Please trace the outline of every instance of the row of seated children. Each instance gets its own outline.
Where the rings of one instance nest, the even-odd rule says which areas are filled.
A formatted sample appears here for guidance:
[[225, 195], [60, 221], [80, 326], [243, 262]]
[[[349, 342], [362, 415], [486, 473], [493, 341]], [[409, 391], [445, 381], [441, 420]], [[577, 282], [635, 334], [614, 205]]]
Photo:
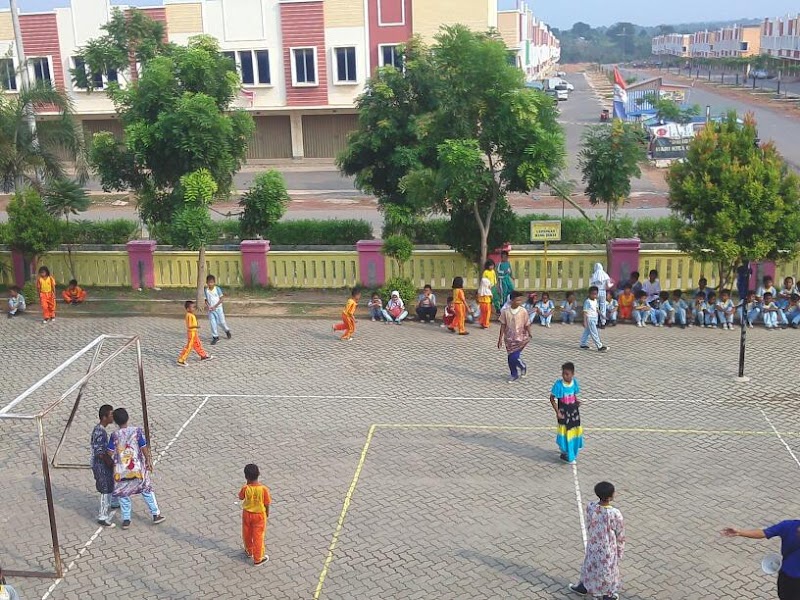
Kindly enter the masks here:
[[[8, 311], [7, 318], [11, 318], [22, 315], [27, 309], [27, 303], [21, 289], [17, 286], [12, 286], [9, 290], [9, 296], [7, 302]], [[87, 294], [78, 284], [77, 280], [71, 279], [67, 287], [62, 293], [62, 298], [65, 303], [73, 305], [81, 304], [86, 300]]]

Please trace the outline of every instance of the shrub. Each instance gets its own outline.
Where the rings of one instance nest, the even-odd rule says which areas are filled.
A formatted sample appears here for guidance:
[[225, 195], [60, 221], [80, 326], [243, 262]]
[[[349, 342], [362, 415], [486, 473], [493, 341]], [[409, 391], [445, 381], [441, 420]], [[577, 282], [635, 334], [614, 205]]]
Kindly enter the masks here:
[[100, 244], [104, 245], [113, 244], [124, 244], [136, 237], [139, 227], [138, 222], [128, 219], [112, 219], [114, 220], [92, 222], [83, 220], [66, 222], [60, 222], [60, 230], [61, 242], [67, 244]]
[[266, 237], [266, 233], [283, 217], [290, 201], [284, 178], [278, 171], [271, 170], [266, 172], [258, 174], [249, 190], [243, 195], [239, 203], [244, 209], [240, 216], [241, 230], [245, 235], [254, 237], [258, 235]]
[[405, 263], [411, 259], [413, 253], [414, 247], [413, 241], [404, 235], [392, 235], [385, 239], [381, 251], [383, 255], [394, 260], [398, 268], [398, 271], [402, 277], [404, 274]]
[[395, 277], [390, 279], [378, 290], [377, 290], [384, 302], [384, 306], [388, 302], [391, 292], [397, 290], [406, 305], [406, 309], [412, 312], [413, 308], [416, 303], [417, 289], [413, 282], [409, 279], [400, 277]]
[[[449, 219], [443, 218], [437, 218], [417, 222], [409, 231], [409, 236], [414, 244], [427, 245], [433, 245], [442, 244], [446, 238], [449, 224]], [[384, 238], [388, 232], [384, 229]]]
[[227, 220], [215, 222], [219, 230], [219, 237], [220, 241], [229, 242], [234, 242], [243, 239], [240, 221], [231, 219]]
[[363, 220], [309, 220], [282, 221], [273, 225], [264, 237], [274, 245], [355, 245], [357, 241], [362, 240], [373, 239], [372, 228], [368, 222]]
[[58, 246], [60, 240], [59, 222], [47, 212], [41, 197], [38, 192], [31, 188], [25, 188], [15, 193], [7, 207], [8, 219], [8, 242], [12, 247], [21, 251], [25, 254], [26, 258], [35, 258]]
[[664, 217], [660, 218], [644, 218], [638, 219], [635, 223], [636, 235], [640, 238], [642, 242], [668, 242], [674, 240], [673, 233], [673, 227], [674, 217]]
[[22, 294], [25, 299], [27, 305], [38, 304], [39, 300], [38, 294], [36, 288], [36, 284], [35, 280], [28, 280], [24, 285], [22, 289]]

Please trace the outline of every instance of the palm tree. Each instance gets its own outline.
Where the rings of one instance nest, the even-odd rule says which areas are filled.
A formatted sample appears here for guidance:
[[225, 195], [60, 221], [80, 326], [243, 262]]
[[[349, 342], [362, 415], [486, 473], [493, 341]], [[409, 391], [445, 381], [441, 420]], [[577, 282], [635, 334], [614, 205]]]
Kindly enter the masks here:
[[[0, 184], [6, 192], [20, 188], [27, 183], [40, 190], [44, 181], [66, 179], [66, 171], [63, 164], [65, 156], [75, 160], [76, 172], [79, 181], [84, 184], [88, 177], [88, 167], [85, 156], [83, 135], [74, 117], [72, 102], [66, 94], [43, 82], [34, 87], [22, 89], [16, 94], [0, 94]], [[37, 121], [36, 131], [32, 130], [26, 117], [26, 111], [29, 106], [36, 110], [57, 113], [54, 117]]]
[[[51, 179], [45, 187], [42, 196], [46, 211], [55, 217], [64, 217], [68, 229], [70, 215], [76, 215], [87, 210], [90, 204], [90, 200], [82, 186], [77, 181], [65, 179]], [[68, 262], [72, 278], [77, 278], [74, 267], [71, 238], [67, 229], [67, 238]]]

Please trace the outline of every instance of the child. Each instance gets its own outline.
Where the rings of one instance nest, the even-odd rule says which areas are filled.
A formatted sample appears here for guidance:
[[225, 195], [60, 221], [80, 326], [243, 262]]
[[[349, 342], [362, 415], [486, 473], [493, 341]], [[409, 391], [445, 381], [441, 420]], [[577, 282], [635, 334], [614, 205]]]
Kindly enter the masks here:
[[510, 376], [508, 383], [516, 382], [527, 374], [527, 367], [521, 358], [521, 353], [530, 341], [530, 325], [527, 314], [522, 305], [523, 293], [518, 291], [511, 291], [510, 298], [511, 305], [501, 311], [500, 318], [501, 329], [497, 344], [498, 350], [504, 342], [508, 356], [508, 364], [510, 371]]
[[528, 314], [529, 322], [532, 326], [539, 318], [538, 299], [538, 294], [535, 292], [531, 292], [528, 296], [526, 301], [523, 306]]
[[12, 318], [21, 315], [27, 309], [25, 299], [21, 292], [20, 288], [17, 286], [12, 286], [9, 291], [8, 307], [9, 309], [8, 318]]
[[773, 299], [773, 294], [767, 291], [763, 293], [763, 299], [761, 305], [762, 318], [766, 329], [777, 329], [779, 320], [779, 310]]
[[647, 301], [647, 291], [641, 290], [636, 294], [636, 298], [633, 310], [634, 321], [638, 327], [644, 327], [648, 320], [648, 319], [652, 320], [652, 314], [653, 310]]
[[602, 344], [597, 327], [598, 323], [598, 303], [597, 298], [599, 291], [597, 286], [591, 286], [589, 289], [589, 295], [583, 305], [583, 310], [584, 330], [580, 342], [580, 349], [588, 349], [588, 339], [591, 336], [599, 352], [603, 352], [607, 351], [608, 347]]
[[577, 315], [577, 304], [575, 292], [568, 292], [565, 300], [560, 304], [562, 324], [573, 324]]
[[465, 327], [465, 323], [467, 311], [467, 303], [463, 288], [463, 277], [455, 277], [452, 286], [453, 292], [454, 322], [454, 329], [460, 336], [469, 335]]
[[536, 305], [540, 319], [540, 324], [544, 327], [550, 328], [550, 326], [554, 309], [554, 305], [547, 292], [543, 292], [540, 300]]
[[618, 300], [619, 306], [619, 320], [633, 320], [633, 309], [635, 301], [635, 296], [632, 290], [632, 286], [629, 282], [624, 285], [623, 291], [619, 296]]
[[756, 296], [759, 301], [763, 301], [764, 294], [769, 292], [774, 299], [777, 295], [774, 285], [773, 279], [770, 275], [765, 275], [762, 279], [762, 285], [757, 289]]
[[707, 295], [707, 299], [704, 311], [704, 327], [712, 328], [716, 328], [718, 324], [716, 307], [717, 301], [717, 296], [715, 292], [709, 291]]
[[350, 296], [342, 312], [342, 322], [334, 325], [333, 328], [334, 333], [338, 331], [345, 331], [340, 339], [344, 341], [350, 341], [355, 331], [355, 314], [358, 302], [362, 292], [357, 288], [352, 288]]
[[798, 291], [795, 285], [794, 279], [791, 277], [785, 277], [783, 284], [783, 287], [779, 293], [776, 303], [778, 307], [785, 311], [791, 306], [791, 296]]
[[81, 287], [79, 287], [76, 279], [70, 279], [67, 290], [63, 290], [62, 297], [67, 304], [74, 305], [82, 303], [86, 300], [87, 294]]
[[208, 311], [208, 313], [212, 337], [211, 345], [215, 345], [219, 340], [219, 327], [222, 327], [227, 339], [231, 339], [232, 336], [231, 331], [226, 322], [223, 306], [222, 307], [224, 294], [221, 288], [216, 285], [216, 281], [214, 275], [208, 275], [206, 279], [205, 296], [205, 306]]
[[733, 330], [733, 327], [735, 308], [734, 304], [730, 297], [730, 290], [726, 289], [723, 289], [720, 294], [720, 298], [716, 304], [717, 318], [723, 329]]
[[441, 328], [447, 328], [451, 331], [454, 331], [454, 327], [453, 325], [455, 317], [455, 313], [452, 296], [447, 296], [447, 303], [444, 310], [442, 323]]
[[480, 318], [480, 307], [476, 295], [471, 294], [468, 301], [467, 306], [467, 313], [465, 319], [467, 323], [472, 324], [479, 322]]
[[669, 299], [669, 293], [663, 290], [659, 295], [658, 308], [653, 310], [658, 324], [657, 326], [662, 326], [666, 325], [671, 327], [674, 322], [674, 308]]
[[372, 294], [371, 299], [368, 303], [368, 307], [370, 314], [372, 322], [383, 321], [383, 303], [379, 293], [376, 292]]
[[191, 300], [187, 300], [184, 304], [186, 313], [185, 317], [185, 321], [187, 332], [187, 342], [180, 354], [176, 364], [186, 367], [186, 361], [193, 349], [200, 357], [201, 361], [213, 360], [213, 356], [207, 354], [203, 347], [198, 334], [198, 323], [195, 314], [195, 302]]
[[696, 291], [693, 310], [693, 317], [694, 323], [701, 327], [705, 327], [705, 319], [707, 304], [706, 292], [701, 290]]
[[102, 405], [99, 410], [99, 422], [93, 429], [90, 442], [92, 454], [91, 459], [91, 466], [95, 481], [96, 489], [100, 494], [100, 506], [97, 521], [102, 526], [112, 526], [109, 509], [119, 507], [118, 503], [113, 503], [112, 494], [114, 490], [114, 463], [108, 453], [108, 436], [105, 428], [113, 422], [113, 407], [109, 405]]
[[404, 302], [400, 297], [399, 291], [395, 290], [391, 292], [389, 301], [387, 303], [386, 308], [382, 311], [386, 324], [394, 323], [398, 325], [408, 316], [408, 312], [405, 308]]
[[20, 596], [13, 586], [7, 584], [1, 567], [0, 568], [0, 599], [5, 600], [20, 600]]
[[694, 291], [694, 296], [696, 299], [698, 294], [702, 294], [705, 301], [706, 300], [709, 292], [707, 286], [707, 278], [701, 277], [698, 281], [698, 289]]
[[265, 538], [271, 501], [269, 489], [258, 481], [260, 473], [256, 464], [247, 464], [244, 469], [244, 473], [247, 483], [240, 489], [238, 496], [242, 503], [242, 535], [246, 554], [253, 559], [255, 565], [259, 565], [268, 561], [269, 557], [265, 552]]
[[44, 324], [54, 321], [56, 308], [56, 298], [55, 294], [56, 288], [56, 283], [49, 270], [46, 266], [42, 266], [38, 271], [38, 275], [36, 285], [42, 311], [43, 319]]
[[652, 308], [657, 308], [656, 304], [657, 304], [661, 290], [657, 270], [651, 269], [648, 275], [648, 281], [645, 282], [642, 287], [642, 291], [647, 292], [647, 303], [651, 305]]
[[556, 442], [560, 451], [560, 459], [572, 465], [576, 464], [578, 453], [583, 446], [583, 440], [579, 409], [580, 403], [578, 396], [580, 392], [578, 381], [574, 377], [575, 368], [573, 362], [567, 362], [562, 365], [562, 375], [561, 379], [556, 380], [551, 389], [550, 398], [551, 405], [556, 413], [558, 426]]
[[797, 329], [800, 327], [800, 293], [793, 293], [790, 298], [790, 307], [787, 315], [787, 319], [790, 323], [792, 328]]
[[619, 302], [615, 299], [611, 290], [606, 291], [606, 320], [611, 326], [615, 326], [617, 322], [619, 306]]
[[679, 289], [675, 289], [672, 293], [671, 305], [673, 312], [673, 323], [677, 323], [683, 330], [687, 325], [687, 311], [688, 305], [682, 298], [682, 291]]
[[479, 308], [479, 318], [478, 323], [482, 329], [487, 329], [489, 328], [492, 309], [493, 295], [492, 297], [492, 285], [490, 279], [485, 276], [481, 278], [479, 287], [477, 291], [477, 297]]
[[[753, 328], [756, 320], [761, 312], [760, 305], [756, 298], [756, 294], [755, 290], [749, 290], [746, 296], [744, 310], [745, 312], [746, 324], [749, 328]], [[743, 318], [742, 309], [739, 307], [738, 312], [740, 320]]]
[[434, 323], [437, 312], [436, 296], [432, 291], [432, 287], [429, 285], [425, 285], [422, 293], [418, 297], [416, 308], [417, 319], [421, 322], [428, 323]]
[[604, 600], [615, 600], [621, 584], [620, 564], [624, 551], [625, 539], [624, 522], [621, 512], [611, 505], [615, 494], [615, 487], [610, 482], [600, 482], [593, 488], [599, 500], [588, 504], [586, 510], [587, 545], [579, 584], [569, 584], [569, 590], [581, 595], [589, 595], [595, 598], [600, 597]]

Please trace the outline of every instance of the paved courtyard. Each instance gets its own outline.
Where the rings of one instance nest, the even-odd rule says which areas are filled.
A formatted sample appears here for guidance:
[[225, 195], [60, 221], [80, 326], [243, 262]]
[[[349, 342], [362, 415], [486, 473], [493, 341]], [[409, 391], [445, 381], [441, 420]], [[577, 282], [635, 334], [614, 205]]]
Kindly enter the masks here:
[[[520, 384], [506, 384], [505, 353], [496, 349], [498, 326], [461, 339], [433, 326], [410, 324], [399, 327], [361, 321], [353, 343], [338, 342], [325, 320], [231, 319], [235, 337], [213, 348], [217, 361], [182, 369], [173, 364], [184, 338], [181, 320], [135, 317], [119, 319], [60, 318], [47, 327], [29, 318], [3, 322], [2, 406], [103, 332], [142, 336], [153, 451], [158, 458], [154, 484], [166, 523], [154, 528], [141, 501], [135, 500], [133, 527], [97, 530], [94, 484], [89, 469], [52, 469], [62, 555], [69, 569], [63, 580], [12, 578], [23, 598], [82, 599], [122, 598], [429, 599], [501, 598], [560, 599], [579, 572], [584, 542], [579, 508], [592, 498], [593, 484], [605, 478], [616, 484], [629, 540], [623, 564], [623, 599], [773, 598], [775, 580], [760, 571], [760, 559], [778, 543], [723, 539], [718, 532], [723, 526], [761, 526], [800, 514], [797, 490], [800, 444], [797, 332], [753, 330], [748, 337], [748, 384], [735, 382], [739, 332], [618, 327], [604, 331], [609, 353], [578, 350], [579, 326], [534, 327], [534, 343], [525, 351], [531, 374]], [[0, 563], [6, 569], [24, 570], [53, 568], [34, 423], [0, 421]], [[133, 353], [126, 353], [90, 382], [63, 450], [62, 461], [88, 462], [88, 439], [99, 404], [126, 405], [141, 423]], [[575, 468], [560, 463], [554, 442], [554, 417], [546, 397], [565, 360], [574, 360], [582, 389], [586, 446]], [[257, 462], [274, 497], [266, 545], [272, 560], [257, 568], [248, 563], [241, 548], [238, 492], [245, 463]], [[89, 358], [76, 363], [15, 411], [36, 411], [85, 373]], [[66, 402], [45, 421], [51, 455], [72, 406]]]

